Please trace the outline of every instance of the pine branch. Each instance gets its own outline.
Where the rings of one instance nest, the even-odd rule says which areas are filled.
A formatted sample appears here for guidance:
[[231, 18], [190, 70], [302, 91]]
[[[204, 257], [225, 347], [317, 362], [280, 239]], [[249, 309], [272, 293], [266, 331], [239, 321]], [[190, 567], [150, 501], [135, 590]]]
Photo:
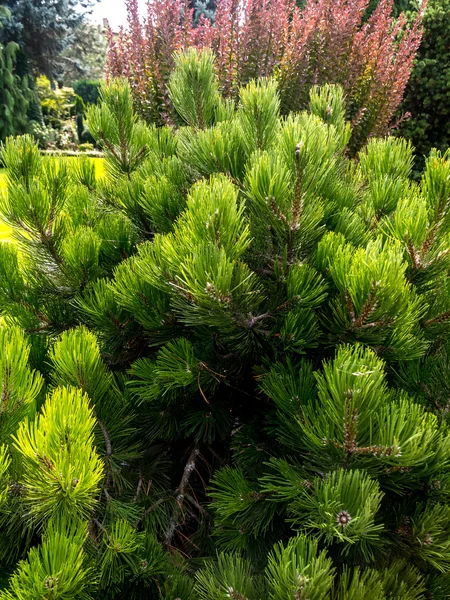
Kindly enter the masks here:
[[345, 294], [347, 310], [348, 310], [352, 323], [353, 325], [355, 321], [355, 312], [353, 302], [348, 292], [345, 293]]
[[417, 253], [411, 240], [409, 240], [406, 245], [408, 253], [411, 259], [413, 268], [416, 269], [420, 266], [420, 258]]
[[292, 213], [292, 220], [291, 229], [296, 230], [299, 225], [299, 221], [302, 213], [304, 200], [304, 193], [302, 189], [303, 177], [303, 170], [300, 165], [301, 157], [301, 152], [304, 144], [301, 142], [296, 146], [295, 157], [295, 168], [296, 180]]
[[362, 309], [360, 316], [356, 319], [355, 319], [353, 324], [355, 328], [362, 328], [364, 325], [366, 320], [373, 314], [377, 307], [377, 303], [373, 291], [376, 285], [372, 285], [372, 290], [369, 295], [369, 297], [366, 302]]
[[143, 477], [142, 472], [143, 471], [139, 470], [139, 476], [138, 483], [135, 495], [133, 499], [133, 503], [135, 503], [137, 502], [141, 491], [143, 486]]
[[196, 468], [196, 462], [200, 451], [198, 441], [194, 446], [190, 454], [184, 469], [182, 477], [178, 488], [176, 491], [176, 498], [177, 506], [174, 511], [165, 536], [165, 542], [167, 546], [171, 546], [172, 544], [174, 534], [178, 524], [178, 520], [183, 508], [184, 501], [186, 496], [186, 489], [189, 483], [191, 477]]
[[144, 511], [141, 517], [136, 524], [136, 527], [150, 514], [153, 512], [160, 506], [166, 502], [167, 498], [163, 497], [164, 498], [160, 498], [154, 503]]
[[[346, 402], [346, 412], [344, 424], [344, 450], [347, 454], [351, 454], [355, 452], [357, 447], [356, 439], [357, 437], [357, 427], [358, 413], [357, 409], [351, 410], [351, 405], [349, 399]], [[351, 395], [350, 390], [347, 394]]]
[[98, 424], [102, 432], [104, 438], [105, 444], [105, 452], [107, 457], [110, 458], [112, 455], [113, 450], [112, 449], [112, 443], [105, 425], [104, 424], [99, 418], [94, 409], [94, 413], [96, 417], [97, 421]]
[[444, 311], [440, 313], [434, 317], [424, 322], [423, 326], [426, 328], [430, 327], [432, 325], [436, 324], [440, 324], [446, 322], [450, 319], [450, 310], [446, 311]]

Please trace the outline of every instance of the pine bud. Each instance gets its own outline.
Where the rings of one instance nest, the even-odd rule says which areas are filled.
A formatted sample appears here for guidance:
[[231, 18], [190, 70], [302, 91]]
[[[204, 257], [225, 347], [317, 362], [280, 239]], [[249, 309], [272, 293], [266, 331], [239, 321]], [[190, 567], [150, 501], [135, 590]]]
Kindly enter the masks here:
[[345, 510], [339, 512], [336, 517], [336, 521], [337, 521], [339, 527], [344, 527], [349, 524], [349, 523], [352, 519], [351, 515], [346, 511]]
[[55, 589], [57, 586], [59, 581], [58, 577], [55, 577], [51, 576], [46, 579], [44, 584], [45, 588], [51, 590], [51, 589]]
[[227, 588], [227, 596], [233, 600], [247, 600], [247, 598], [242, 594], [230, 586], [230, 587]]
[[26, 491], [26, 487], [22, 484], [14, 481], [9, 484], [9, 489], [10, 493], [14, 496], [19, 496], [23, 495]]
[[309, 579], [308, 577], [301, 574], [298, 574], [298, 585], [299, 591], [303, 591], [309, 584]]

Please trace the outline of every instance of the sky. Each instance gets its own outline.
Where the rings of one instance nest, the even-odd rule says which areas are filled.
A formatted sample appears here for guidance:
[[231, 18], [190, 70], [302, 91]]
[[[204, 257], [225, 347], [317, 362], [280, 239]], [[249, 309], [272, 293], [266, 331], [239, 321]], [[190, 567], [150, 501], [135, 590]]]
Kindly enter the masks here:
[[[126, 15], [125, 0], [101, 0], [95, 7], [92, 14], [91, 19], [101, 24], [104, 18], [108, 19], [113, 29], [117, 29], [121, 25], [126, 25]], [[140, 4], [144, 5], [146, 1], [140, 0]]]

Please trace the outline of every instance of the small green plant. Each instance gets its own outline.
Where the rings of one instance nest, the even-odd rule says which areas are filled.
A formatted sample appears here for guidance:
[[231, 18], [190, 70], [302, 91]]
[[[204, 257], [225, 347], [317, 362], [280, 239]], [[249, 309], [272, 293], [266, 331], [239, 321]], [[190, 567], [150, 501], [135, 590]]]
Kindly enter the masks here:
[[94, 145], [89, 143], [82, 143], [84, 144], [80, 144], [78, 147], [81, 152], [88, 152], [94, 150]]

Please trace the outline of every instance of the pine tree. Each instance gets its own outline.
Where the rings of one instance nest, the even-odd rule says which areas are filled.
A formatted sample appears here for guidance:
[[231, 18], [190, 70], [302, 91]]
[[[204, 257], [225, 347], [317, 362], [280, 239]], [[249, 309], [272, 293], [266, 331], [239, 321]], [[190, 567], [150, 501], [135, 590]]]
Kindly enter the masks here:
[[3, 7], [9, 14], [9, 18], [4, 18], [4, 14], [0, 13], [3, 25], [0, 29], [0, 42], [5, 45], [12, 41], [19, 44], [24, 73], [38, 75], [44, 74], [53, 80], [61, 74], [64, 61], [61, 57], [61, 52], [70, 44], [72, 36], [78, 27], [85, 21], [86, 15], [98, 0], [2, 0]]
[[63, 63], [63, 72], [60, 80], [66, 85], [75, 87], [75, 83], [80, 81], [87, 83], [91, 80], [99, 80], [103, 78], [104, 74], [106, 58], [107, 44], [104, 29], [102, 26], [89, 23], [81, 23], [74, 31], [71, 37], [69, 45], [65, 48], [61, 54], [61, 61]]
[[194, 24], [197, 25], [201, 18], [208, 19], [213, 22], [215, 16], [217, 0], [189, 0], [188, 7], [193, 10], [193, 14]]
[[17, 245], [0, 245], [0, 377], [2, 388], [0, 443], [0, 553], [11, 578], [0, 599], [126, 598], [171, 600], [402, 599], [446, 598], [450, 592], [450, 436], [448, 413], [450, 358], [449, 325], [450, 155], [433, 152], [419, 184], [410, 180], [413, 147], [399, 138], [372, 139], [353, 161], [345, 153], [351, 133], [341, 87], [312, 88], [308, 110], [281, 118], [276, 82], [266, 78], [243, 86], [236, 104], [220, 96], [211, 54], [178, 54], [169, 89], [180, 124], [179, 129], [149, 127], [135, 116], [128, 84], [113, 80], [101, 91], [101, 103], [88, 109], [88, 126], [105, 153], [106, 177], [98, 180], [88, 158], [72, 166], [42, 157], [29, 137], [9, 139], [1, 153], [8, 172], [8, 194], [1, 197], [0, 214], [14, 229]]

